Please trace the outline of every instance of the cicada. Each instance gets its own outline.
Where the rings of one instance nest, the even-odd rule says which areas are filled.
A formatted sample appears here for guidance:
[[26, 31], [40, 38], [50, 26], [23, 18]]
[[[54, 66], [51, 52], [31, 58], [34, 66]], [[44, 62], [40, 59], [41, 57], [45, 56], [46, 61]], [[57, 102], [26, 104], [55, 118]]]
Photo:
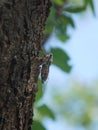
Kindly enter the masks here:
[[41, 75], [42, 83], [44, 83], [47, 79], [49, 72], [49, 68], [52, 62], [53, 56], [52, 54], [48, 54], [43, 57], [43, 61], [41, 71]]

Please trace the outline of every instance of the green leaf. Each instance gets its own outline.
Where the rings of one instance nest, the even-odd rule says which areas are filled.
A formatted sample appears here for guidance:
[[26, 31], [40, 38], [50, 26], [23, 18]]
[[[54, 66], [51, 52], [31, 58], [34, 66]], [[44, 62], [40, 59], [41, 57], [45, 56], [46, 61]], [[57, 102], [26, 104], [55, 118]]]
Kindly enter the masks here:
[[64, 10], [70, 13], [79, 13], [85, 10], [85, 6], [83, 7], [68, 7]]
[[71, 68], [72, 67], [68, 65], [68, 61], [70, 60], [69, 56], [62, 50], [59, 48], [54, 48], [56, 49], [51, 49], [51, 51], [53, 54], [53, 64], [54, 64], [64, 71], [66, 72], [70, 72]]
[[66, 15], [65, 14], [65, 19], [67, 24], [72, 26], [74, 29], [75, 25], [72, 18]]
[[43, 116], [47, 116], [53, 119], [55, 119], [55, 117], [52, 111], [45, 105], [42, 106], [37, 108], [38, 112], [39, 110], [40, 112]]
[[95, 15], [95, 11], [94, 4], [93, 0], [85, 0], [85, 5], [87, 8], [88, 4], [91, 8], [94, 15]]
[[36, 94], [36, 102], [40, 100], [42, 98], [43, 94], [42, 88], [42, 84], [41, 80], [38, 80], [38, 92]]
[[74, 29], [75, 25], [74, 22], [72, 18], [66, 15], [62, 14], [61, 16], [60, 14], [60, 18], [56, 20], [56, 21], [55, 25], [58, 30], [58, 31], [63, 33], [66, 32], [66, 27], [67, 29], [68, 25], [71, 25]]
[[65, 43], [65, 41], [67, 41], [70, 37], [66, 34], [57, 34], [58, 39]]
[[67, 29], [68, 25], [71, 25], [74, 29], [75, 26], [73, 21], [72, 18], [63, 14], [62, 14], [59, 19], [56, 20], [55, 26], [56, 28], [55, 27], [55, 32], [57, 36], [60, 40], [64, 42], [69, 39], [69, 35], [67, 33]]
[[84, 117], [81, 122], [82, 125], [84, 126], [88, 126], [88, 124], [90, 124], [92, 120], [90, 115], [89, 112], [86, 112], [84, 115]]
[[39, 122], [38, 121], [34, 121], [32, 125], [32, 130], [46, 130], [44, 126]]
[[54, 7], [51, 7], [49, 17], [47, 18], [44, 32], [45, 34], [49, 34], [52, 33], [55, 23], [55, 21], [56, 11]]
[[63, 1], [65, 0], [52, 0], [53, 3], [59, 6], [63, 6], [65, 2]]
[[53, 30], [54, 25], [51, 24], [51, 26], [48, 24], [45, 29], [44, 32], [44, 34], [51, 34]]
[[94, 15], [95, 15], [95, 10], [93, 0], [89, 0], [89, 4], [92, 10]]

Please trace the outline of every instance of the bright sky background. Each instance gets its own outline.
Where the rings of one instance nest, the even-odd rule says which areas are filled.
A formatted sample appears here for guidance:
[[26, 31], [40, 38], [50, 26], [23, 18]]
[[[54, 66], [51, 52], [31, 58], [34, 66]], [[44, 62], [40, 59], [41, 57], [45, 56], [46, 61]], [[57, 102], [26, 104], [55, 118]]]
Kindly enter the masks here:
[[[66, 85], [66, 81], [70, 78], [79, 80], [87, 84], [91, 83], [95, 80], [98, 80], [98, 0], [95, 0], [96, 16], [95, 18], [92, 13], [89, 11], [81, 16], [79, 15], [74, 15], [73, 17], [76, 24], [76, 28], [71, 33], [71, 38], [65, 45], [61, 43], [53, 36], [49, 41], [49, 44], [52, 46], [61, 47], [66, 50], [69, 55], [71, 59], [70, 63], [71, 63], [73, 67], [71, 73], [69, 74], [67, 74], [62, 71], [56, 67], [55, 66], [51, 66], [49, 77], [47, 84], [48, 89], [53, 87], [58, 88], [60, 87], [60, 84], [62, 84], [61, 88], [62, 87]], [[54, 122], [47, 120], [48, 129], [46, 130], [84, 130], [80, 128], [76, 129], [76, 128], [74, 129], [70, 127], [65, 128], [62, 124], [63, 121], [57, 120], [59, 121]]]
[[55, 46], [61, 47], [66, 50], [69, 55], [71, 59], [70, 63], [71, 63], [73, 67], [72, 66], [72, 70], [70, 74], [71, 75], [65, 74], [60, 70], [52, 65], [50, 72], [49, 81], [52, 85], [52, 86], [57, 83], [58, 87], [59, 85], [57, 81], [61, 81], [63, 85], [68, 78], [78, 79], [83, 82], [85, 83], [89, 83], [93, 82], [93, 81], [98, 79], [98, 42], [98, 6], [98, 2], [97, 0], [95, 1], [96, 13], [96, 17], [93, 15], [91, 11], [88, 11], [87, 13], [80, 16], [81, 15], [75, 15], [73, 16], [76, 26], [75, 30], [71, 30], [71, 37], [69, 41], [64, 45], [64, 43], [62, 43], [55, 38], [54, 36], [49, 40], [49, 44], [54, 47]]

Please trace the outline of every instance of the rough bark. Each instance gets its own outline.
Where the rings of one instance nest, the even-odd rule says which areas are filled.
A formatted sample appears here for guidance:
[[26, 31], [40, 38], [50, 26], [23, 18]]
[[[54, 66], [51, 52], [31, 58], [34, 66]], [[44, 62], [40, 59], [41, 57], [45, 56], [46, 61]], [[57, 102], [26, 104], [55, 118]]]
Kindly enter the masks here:
[[0, 0], [0, 130], [30, 130], [32, 122], [33, 108], [37, 86], [38, 77], [40, 72], [40, 66], [43, 62], [42, 57], [39, 56], [39, 52], [42, 51], [43, 34], [43, 30], [45, 26], [45, 22], [49, 12], [50, 5], [51, 5], [49, 0]]

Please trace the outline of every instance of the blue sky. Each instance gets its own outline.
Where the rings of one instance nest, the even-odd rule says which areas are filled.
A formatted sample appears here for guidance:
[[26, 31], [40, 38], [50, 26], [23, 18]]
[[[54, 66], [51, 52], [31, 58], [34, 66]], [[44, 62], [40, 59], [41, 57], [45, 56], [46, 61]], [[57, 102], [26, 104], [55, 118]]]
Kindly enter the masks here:
[[[69, 74], [67, 74], [62, 71], [56, 67], [55, 66], [51, 66], [49, 77], [47, 82], [46, 83], [46, 84], [48, 88], [46, 92], [45, 100], [49, 102], [49, 96], [51, 101], [51, 95], [50, 97], [51, 91], [51, 87], [52, 88], [58, 89], [57, 88], [62, 91], [64, 85], [65, 87], [69, 79], [76, 79], [81, 81], [82, 83], [89, 84], [96, 80], [98, 80], [98, 60], [97, 62], [98, 56], [98, 1], [96, 0], [95, 1], [96, 12], [96, 16], [95, 18], [91, 12], [92, 11], [88, 11], [84, 14], [80, 15], [75, 15], [73, 16], [76, 26], [75, 30], [69, 30], [70, 33], [71, 31], [71, 37], [69, 41], [64, 45], [53, 36], [52, 37], [48, 42], [49, 45], [55, 47], [60, 47], [66, 50], [66, 51], [69, 55], [71, 59], [70, 62], [71, 63], [73, 67], [71, 73]], [[48, 128], [47, 130], [55, 130], [53, 129], [60, 130], [83, 130], [85, 129], [77, 128], [78, 129], [71, 127], [67, 126], [65, 123], [65, 122], [62, 121], [58, 119], [54, 122], [50, 120], [47, 120], [46, 124]], [[62, 87], [62, 89], [60, 88], [61, 87]], [[55, 90], [53, 89], [52, 91]], [[55, 44], [56, 42], [56, 46]], [[61, 86], [59, 85], [63, 85]]]
[[[67, 82], [66, 81], [66, 79], [70, 78], [77, 79], [81, 81], [86, 83], [90, 83], [94, 81], [94, 80], [98, 80], [98, 63], [97, 59], [98, 55], [98, 11], [97, 4], [98, 6], [98, 1], [95, 1], [96, 13], [96, 17], [94, 16], [90, 10], [89, 9], [86, 13], [79, 15], [73, 15], [73, 18], [75, 22], [76, 26], [75, 30], [70, 29], [69, 31], [71, 35], [71, 37], [69, 41], [64, 45], [64, 42], [62, 45], [61, 41], [58, 41], [53, 35], [52, 37], [49, 41], [49, 44], [52, 46], [60, 47], [66, 50], [69, 55], [71, 59], [70, 62], [72, 65], [73, 66], [70, 75], [65, 74], [57, 68], [53, 66], [52, 66], [50, 71], [49, 82], [52, 83], [52, 86], [57, 83], [58, 86], [59, 84], [55, 81], [59, 81], [59, 80], [63, 83]], [[55, 75], [56, 72], [56, 77]], [[55, 43], [57, 44], [54, 44]]]
[[66, 48], [71, 58], [71, 61], [73, 65], [72, 74], [74, 74], [78, 77], [83, 80], [86, 80], [88, 82], [95, 79], [98, 79], [98, 63], [97, 59], [98, 55], [98, 16], [97, 18], [98, 14], [95, 18], [91, 13], [86, 12], [88, 13], [84, 17], [76, 17], [75, 21], [76, 25], [76, 29]]

